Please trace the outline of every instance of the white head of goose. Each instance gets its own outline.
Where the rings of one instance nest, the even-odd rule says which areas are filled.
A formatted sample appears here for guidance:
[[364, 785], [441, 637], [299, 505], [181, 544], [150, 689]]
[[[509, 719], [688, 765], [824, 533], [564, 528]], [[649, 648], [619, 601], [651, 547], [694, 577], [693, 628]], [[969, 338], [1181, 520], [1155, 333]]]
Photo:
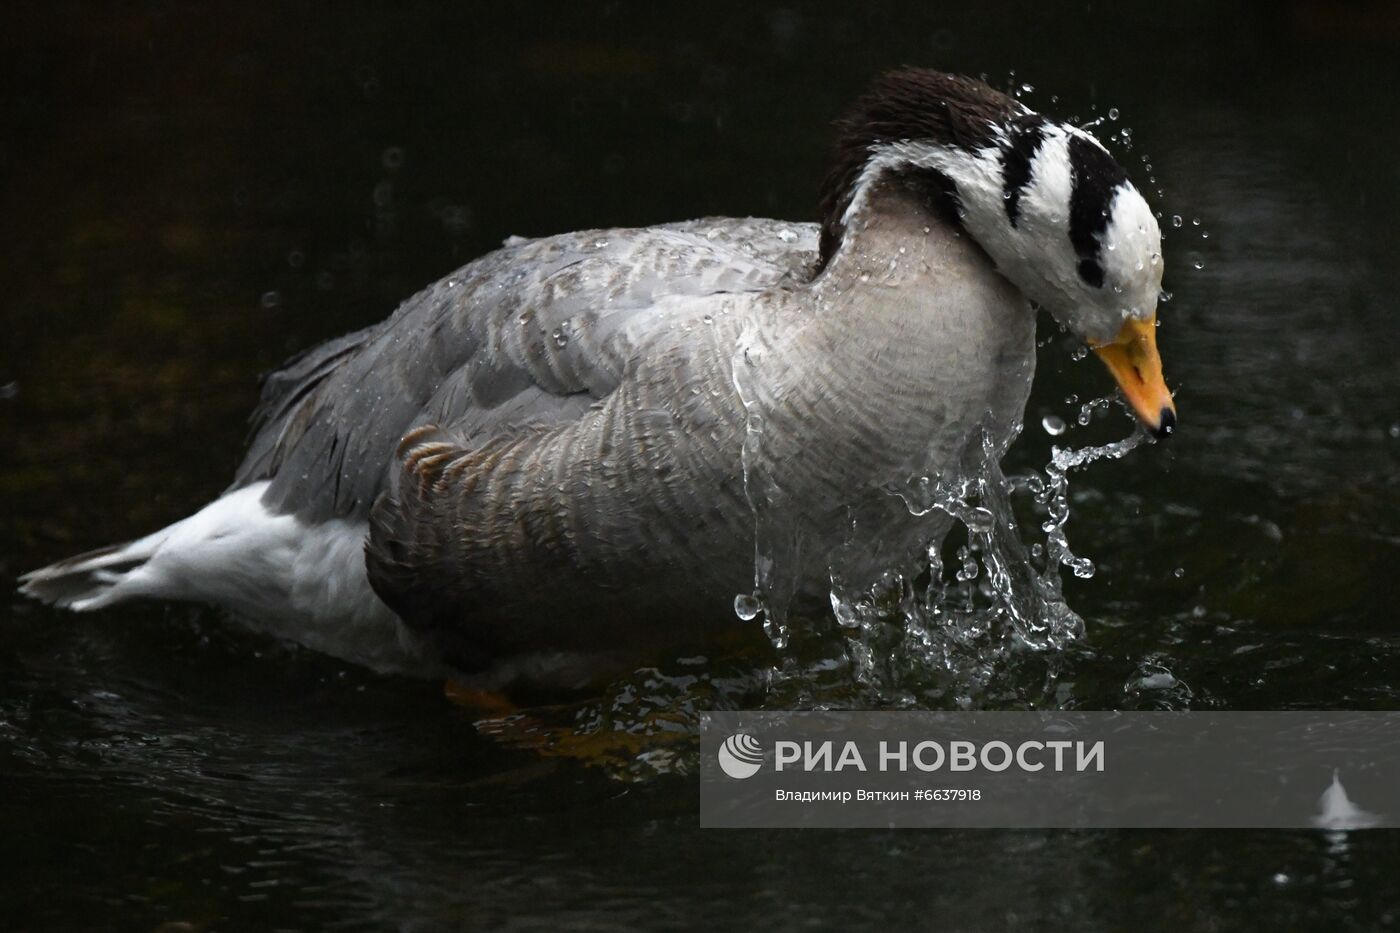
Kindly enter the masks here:
[[[909, 68], [880, 77], [844, 119], [818, 226], [757, 219], [720, 219], [512, 240], [407, 300], [386, 322], [307, 351], [265, 382], [256, 436], [229, 492], [187, 519], [131, 543], [100, 549], [25, 575], [24, 593], [80, 612], [139, 597], [201, 601], [226, 607], [253, 626], [375, 668], [464, 674], [491, 688], [522, 678], [574, 685], [667, 643], [693, 642], [734, 623], [733, 598], [753, 582], [754, 491], [745, 480], [769, 476], [794, 524], [810, 543], [843, 534], [855, 509], [875, 528], [902, 508], [888, 493], [891, 484], [952, 469], [992, 429], [1001, 453], [1023, 414], [1034, 360], [1034, 302], [1088, 342], [1106, 362], [1139, 420], [1159, 435], [1173, 431], [1175, 415], [1155, 347], [1154, 315], [1162, 269], [1158, 223], [1124, 172], [1087, 131], [1046, 119], [979, 81]], [[812, 559], [792, 574], [793, 592], [824, 599], [829, 568]]]
[[1144, 426], [1161, 438], [1175, 430], [1175, 407], [1163, 381], [1155, 339], [1155, 317], [1163, 270], [1160, 231], [1156, 217], [1121, 167], [1091, 133], [1067, 123], [1056, 123], [979, 81], [922, 69], [903, 69], [880, 76], [841, 122], [838, 155], [823, 196], [820, 261], [824, 265], [838, 252], [850, 226], [881, 207], [873, 202], [882, 186], [924, 188], [942, 220], [964, 229], [985, 251], [1004, 278], [1098, 351]]

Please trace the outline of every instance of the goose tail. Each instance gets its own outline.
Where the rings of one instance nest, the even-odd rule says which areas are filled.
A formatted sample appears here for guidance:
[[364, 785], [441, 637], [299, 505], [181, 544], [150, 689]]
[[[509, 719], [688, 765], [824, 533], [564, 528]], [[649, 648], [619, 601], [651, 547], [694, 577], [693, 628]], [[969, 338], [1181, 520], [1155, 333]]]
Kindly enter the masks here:
[[61, 608], [82, 612], [99, 609], [137, 596], [160, 595], [162, 590], [148, 568], [148, 564], [176, 526], [171, 526], [146, 537], [134, 541], [102, 547], [24, 574], [19, 579], [19, 591], [24, 595]]
[[64, 609], [85, 612], [140, 598], [197, 602], [224, 608], [250, 627], [381, 671], [411, 673], [441, 668], [422, 647], [403, 632], [396, 616], [372, 591], [366, 574], [364, 553], [367, 523], [343, 518], [310, 524], [262, 505], [267, 480], [234, 489], [187, 518], [141, 539], [84, 553], [23, 575], [18, 582], [22, 594]]
[[138, 597], [206, 602], [259, 615], [287, 607], [290, 570], [301, 535], [293, 517], [273, 514], [261, 506], [260, 499], [266, 481], [234, 490], [190, 516], [145, 537], [81, 554], [21, 576], [20, 593], [62, 608], [81, 612], [95, 610]]

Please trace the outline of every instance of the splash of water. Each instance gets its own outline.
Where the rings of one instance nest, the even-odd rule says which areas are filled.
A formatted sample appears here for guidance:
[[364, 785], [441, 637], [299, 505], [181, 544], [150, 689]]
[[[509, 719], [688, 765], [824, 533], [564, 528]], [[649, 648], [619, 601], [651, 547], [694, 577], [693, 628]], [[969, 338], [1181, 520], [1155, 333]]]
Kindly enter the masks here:
[[[762, 402], [749, 380], [735, 378], [749, 416], [743, 454], [745, 487], [754, 516], [754, 591], [735, 598], [736, 613], [749, 621], [762, 616], [766, 633], [784, 660], [770, 674], [770, 687], [788, 687], [786, 701], [811, 702], [811, 674], [839, 667], [861, 689], [860, 700], [896, 705], [926, 701], [936, 694], [969, 705], [983, 692], [1005, 660], [1016, 651], [1046, 652], [1060, 649], [1083, 634], [1083, 621], [1064, 601], [1060, 574], [1064, 567], [1081, 579], [1095, 575], [1093, 562], [1073, 552], [1065, 529], [1070, 519], [1069, 474], [1098, 460], [1120, 458], [1150, 438], [1140, 430], [1112, 444], [1079, 448], [1054, 446], [1045, 468], [1007, 478], [999, 460], [1021, 425], [997, 431], [988, 425], [955, 468], [937, 476], [922, 475], [884, 491], [902, 501], [907, 526], [892, 534], [888, 526], [862, 530], [859, 510], [850, 509], [847, 541], [819, 555], [828, 568], [830, 606], [845, 664], [834, 664], [829, 644], [803, 663], [795, 661], [788, 610], [804, 545], [793, 523], [783, 519], [785, 506], [777, 479], [756, 468], [763, 438]], [[922, 553], [872, 576], [867, 569], [872, 535], [921, 543]], [[1015, 514], [1017, 503], [1039, 520], [1028, 543]], [[763, 345], [752, 341], [744, 350], [743, 367], [761, 366]], [[1102, 399], [1084, 405], [1086, 413], [1107, 405]]]
[[1334, 768], [1330, 785], [1319, 798], [1319, 813], [1311, 820], [1316, 827], [1343, 834], [1348, 830], [1369, 828], [1378, 824], [1380, 820], [1377, 816], [1357, 806], [1350, 798], [1340, 779], [1340, 771]]
[[1046, 571], [1060, 565], [1070, 568], [1077, 577], [1087, 579], [1094, 575], [1095, 569], [1091, 561], [1075, 555], [1071, 550], [1064, 528], [1070, 517], [1068, 492], [1070, 471], [1102, 459], [1119, 459], [1150, 438], [1139, 426], [1132, 434], [1122, 440], [1099, 446], [1092, 446], [1076, 449], [1052, 447], [1051, 460], [1046, 469], [1043, 483], [1034, 478], [1027, 482], [1038, 504], [1046, 508], [1048, 515], [1040, 529], [1047, 535]]
[[[1058, 650], [1083, 634], [1083, 622], [1064, 601], [1059, 569], [1067, 568], [1082, 579], [1094, 575], [1093, 562], [1074, 554], [1064, 528], [1070, 519], [1069, 473], [1102, 458], [1120, 458], [1148, 438], [1138, 431], [1114, 444], [1076, 449], [1055, 447], [1046, 468], [1009, 479], [1001, 470], [997, 446], [987, 434], [977, 451], [950, 477], [921, 477], [892, 493], [902, 498], [912, 519], [925, 521], [930, 541], [921, 563], [904, 572], [888, 571], [872, 586], [849, 586], [836, 563], [832, 572], [831, 603], [835, 618], [846, 633], [853, 676], [881, 702], [918, 701], [936, 692], [969, 704], [987, 686], [999, 665], [1016, 650]], [[1038, 528], [1045, 538], [1027, 546], [1017, 521], [1013, 499], [1025, 495], [1031, 510], [1044, 516]]]

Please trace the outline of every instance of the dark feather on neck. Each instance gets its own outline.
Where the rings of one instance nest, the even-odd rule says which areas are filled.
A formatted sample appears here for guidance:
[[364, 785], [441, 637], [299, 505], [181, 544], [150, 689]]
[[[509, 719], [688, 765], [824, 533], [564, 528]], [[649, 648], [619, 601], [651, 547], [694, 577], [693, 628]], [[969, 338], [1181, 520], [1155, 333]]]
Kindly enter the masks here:
[[[830, 171], [824, 184], [819, 208], [822, 219], [818, 273], [824, 268], [839, 248], [844, 231], [842, 220], [872, 149], [886, 143], [917, 140], [974, 151], [992, 144], [996, 139], [994, 127], [1028, 112], [1021, 104], [980, 81], [921, 68], [904, 68], [881, 75], [837, 124], [837, 139]], [[932, 186], [943, 192], [939, 213], [947, 216], [949, 205], [956, 206], [956, 191], [949, 193], [946, 179]]]

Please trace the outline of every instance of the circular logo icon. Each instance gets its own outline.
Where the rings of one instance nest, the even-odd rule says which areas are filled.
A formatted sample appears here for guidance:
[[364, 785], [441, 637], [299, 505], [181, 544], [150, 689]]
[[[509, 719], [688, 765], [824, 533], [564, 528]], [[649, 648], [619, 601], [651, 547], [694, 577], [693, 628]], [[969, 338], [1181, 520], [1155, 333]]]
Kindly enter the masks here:
[[725, 774], [734, 779], [745, 779], [754, 775], [761, 767], [763, 759], [763, 750], [757, 740], [745, 733], [737, 733], [726, 739], [718, 752], [718, 761]]

